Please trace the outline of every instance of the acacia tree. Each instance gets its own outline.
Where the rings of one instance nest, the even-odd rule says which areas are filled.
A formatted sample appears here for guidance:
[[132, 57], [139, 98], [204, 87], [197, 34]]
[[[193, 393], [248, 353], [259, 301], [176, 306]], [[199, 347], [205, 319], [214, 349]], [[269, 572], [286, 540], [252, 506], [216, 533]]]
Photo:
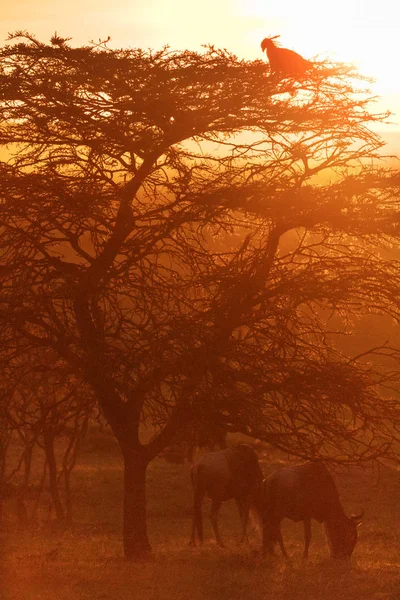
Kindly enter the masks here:
[[[48, 347], [91, 387], [120, 445], [124, 462], [124, 547], [127, 558], [140, 557], [150, 551], [146, 520], [145, 479], [147, 466], [178, 432], [197, 424], [220, 423], [227, 428], [253, 434], [299, 456], [353, 462], [396, 453], [399, 412], [396, 398], [398, 350], [387, 343], [355, 352], [341, 350], [335, 339], [341, 333], [351, 333], [351, 323], [365, 313], [399, 317], [400, 265], [386, 250], [397, 243], [400, 204], [396, 174], [371, 168], [383, 143], [368, 127], [385, 118], [370, 112], [368, 97], [352, 69], [341, 65], [319, 65], [302, 81], [272, 75], [264, 63], [243, 61], [226, 52], [209, 47], [203, 53], [109, 49], [105, 44], [76, 48], [55, 36], [48, 45], [26, 35], [21, 42], [13, 38], [0, 54], [0, 140], [10, 155], [0, 166], [2, 276], [0, 316], [4, 338], [3, 361], [18, 355], [21, 348]], [[151, 425], [154, 434], [146, 443], [141, 435], [141, 425]]]

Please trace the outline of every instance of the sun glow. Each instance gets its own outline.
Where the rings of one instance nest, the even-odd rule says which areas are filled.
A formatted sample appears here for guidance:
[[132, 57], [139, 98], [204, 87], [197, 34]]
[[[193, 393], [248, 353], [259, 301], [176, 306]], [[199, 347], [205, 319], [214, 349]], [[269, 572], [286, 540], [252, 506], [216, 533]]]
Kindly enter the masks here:
[[298, 52], [309, 60], [326, 58], [356, 65], [361, 73], [374, 78], [376, 82], [372, 88], [372, 93], [382, 98], [376, 108], [376, 112], [384, 112], [388, 109], [395, 113], [390, 120], [398, 125], [392, 129], [400, 130], [400, 87], [398, 73], [398, 32], [400, 20], [400, 1], [392, 0], [338, 0], [328, 3], [317, 0], [217, 0], [203, 0], [199, 3], [190, 3], [185, 0], [148, 0], [144, 2], [128, 0], [115, 0], [111, 3], [103, 3], [101, 11], [97, 0], [70, 0], [66, 2], [20, 0], [19, 2], [5, 2], [0, 23], [0, 37], [3, 43], [9, 31], [26, 30], [45, 42], [57, 31], [60, 35], [73, 38], [73, 45], [87, 44], [89, 40], [112, 38], [109, 46], [115, 48], [134, 47], [158, 49], [166, 45], [175, 50], [191, 49], [202, 52], [202, 44], [212, 44], [218, 48], [226, 48], [240, 58], [251, 60], [264, 59], [259, 44], [264, 37], [280, 34], [282, 45]]
[[[258, 24], [249, 33], [250, 42], [258, 45], [264, 37], [280, 34], [282, 45], [298, 52], [307, 59], [317, 58], [329, 58], [333, 60], [354, 64], [362, 74], [371, 77], [375, 80], [372, 89], [373, 93], [385, 97], [390, 105], [398, 106], [400, 99], [400, 87], [398, 73], [398, 31], [400, 20], [400, 4], [387, 0], [376, 1], [370, 0], [337, 0], [329, 5], [318, 0], [308, 0], [306, 4], [293, 0], [285, 0], [272, 9], [270, 3], [265, 0], [236, 0], [236, 12], [244, 19], [250, 19]], [[396, 114], [394, 120], [400, 122], [400, 115]]]

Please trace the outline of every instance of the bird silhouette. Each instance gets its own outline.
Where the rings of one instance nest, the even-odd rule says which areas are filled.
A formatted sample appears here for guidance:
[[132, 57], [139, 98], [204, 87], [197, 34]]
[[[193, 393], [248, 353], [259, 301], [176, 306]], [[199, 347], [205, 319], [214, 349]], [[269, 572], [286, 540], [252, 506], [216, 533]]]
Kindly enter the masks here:
[[273, 37], [264, 39], [261, 43], [261, 48], [263, 52], [266, 50], [270, 66], [272, 72], [286, 76], [295, 76], [304, 75], [307, 71], [313, 67], [313, 63], [305, 59], [297, 53], [291, 50], [284, 48], [278, 46], [274, 40], [280, 36], [278, 35]]

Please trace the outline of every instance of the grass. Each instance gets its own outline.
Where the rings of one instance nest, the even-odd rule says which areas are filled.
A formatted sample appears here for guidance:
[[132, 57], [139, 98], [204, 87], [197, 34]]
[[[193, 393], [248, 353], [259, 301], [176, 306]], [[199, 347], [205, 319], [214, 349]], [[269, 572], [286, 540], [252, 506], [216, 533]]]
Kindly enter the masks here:
[[[350, 565], [330, 561], [324, 535], [319, 525], [314, 523], [309, 562], [302, 561], [303, 535], [302, 525], [284, 521], [283, 534], [291, 560], [260, 558], [258, 538], [253, 534], [250, 546], [239, 547], [240, 527], [235, 505], [231, 502], [224, 505], [220, 515], [221, 529], [227, 548], [222, 550], [215, 546], [205, 507], [205, 545], [195, 549], [187, 547], [191, 525], [191, 491], [189, 481], [189, 465], [174, 465], [158, 459], [150, 465], [148, 477], [148, 510], [149, 532], [154, 551], [151, 561], [141, 564], [128, 563], [122, 558], [121, 525], [122, 469], [116, 446], [108, 440], [107, 448], [92, 445], [90, 439], [81, 456], [74, 478], [75, 499], [75, 525], [69, 530], [59, 529], [53, 522], [44, 522], [29, 531], [20, 531], [10, 515], [0, 535], [2, 546], [0, 582], [0, 600], [71, 600], [100, 599], [169, 600], [303, 599], [346, 600], [400, 600], [400, 550], [399, 539], [400, 509], [399, 504], [400, 480], [399, 473], [389, 468], [382, 468], [380, 473], [353, 469], [336, 477], [342, 500], [347, 512], [365, 510], [365, 518], [360, 530], [360, 538]], [[277, 466], [276, 458], [271, 462], [266, 459], [261, 464], [266, 475]]]

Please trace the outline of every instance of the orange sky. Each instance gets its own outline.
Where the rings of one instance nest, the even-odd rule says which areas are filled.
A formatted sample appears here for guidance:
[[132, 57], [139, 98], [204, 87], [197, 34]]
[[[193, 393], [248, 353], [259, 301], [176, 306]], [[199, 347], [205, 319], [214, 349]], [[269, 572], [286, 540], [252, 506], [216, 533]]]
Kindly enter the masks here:
[[99, 0], [5, 0], [2, 6], [2, 18], [0, 24], [0, 38], [3, 42], [9, 32], [19, 29], [27, 30], [43, 40], [48, 40], [55, 31], [60, 35], [73, 38], [73, 43], [81, 44], [111, 36], [113, 46], [149, 47], [158, 48], [165, 44], [177, 49], [187, 48], [198, 49], [205, 43], [227, 48], [239, 56], [250, 59], [261, 58], [260, 41], [264, 36], [280, 34], [282, 45], [296, 50], [308, 58], [319, 56], [356, 63], [362, 72], [375, 78], [374, 92], [382, 97], [377, 110], [388, 109], [395, 113], [391, 119], [400, 131], [400, 92], [399, 58], [400, 0], [339, 0], [329, 3], [318, 0], [194, 0], [114, 0], [107, 2]]

